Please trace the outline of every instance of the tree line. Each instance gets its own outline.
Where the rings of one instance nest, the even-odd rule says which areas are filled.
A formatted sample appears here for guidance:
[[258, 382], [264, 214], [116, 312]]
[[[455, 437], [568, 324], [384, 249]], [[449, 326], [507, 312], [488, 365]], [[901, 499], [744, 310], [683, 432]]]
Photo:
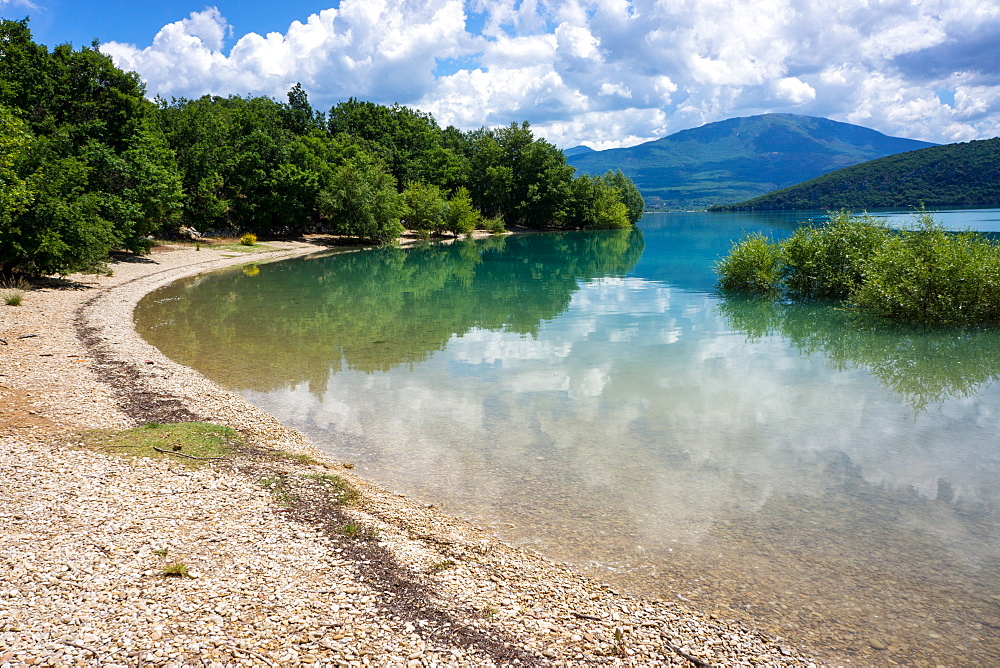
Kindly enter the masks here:
[[599, 176], [576, 175], [558, 147], [534, 135], [528, 123], [466, 131], [439, 125], [431, 115], [398, 104], [389, 106], [349, 98], [324, 113], [313, 109], [303, 88], [295, 84], [284, 103], [267, 97], [205, 96], [198, 99], [148, 100], [138, 74], [120, 71], [96, 44], [76, 50], [65, 44], [51, 50], [34, 42], [26, 20], [0, 22], [0, 273], [64, 274], [97, 266], [115, 249], [148, 252], [151, 235], [170, 236], [186, 226], [203, 232], [294, 236], [309, 232], [345, 235], [369, 243], [391, 243], [406, 228], [428, 235], [517, 226], [540, 229], [627, 228], [641, 217], [644, 201], [632, 182], [618, 170]]
[[921, 204], [930, 207], [961, 206], [994, 207], [1000, 203], [1000, 138], [925, 148], [885, 157], [831, 172], [800, 184], [772, 192], [737, 204], [712, 206], [711, 211], [800, 209], [863, 209], [909, 207]]

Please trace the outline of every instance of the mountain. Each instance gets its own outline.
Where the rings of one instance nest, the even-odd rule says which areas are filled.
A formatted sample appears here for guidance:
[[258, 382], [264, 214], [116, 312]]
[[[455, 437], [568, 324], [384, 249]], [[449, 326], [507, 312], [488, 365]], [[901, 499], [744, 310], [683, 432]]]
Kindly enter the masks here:
[[928, 142], [887, 136], [871, 129], [821, 118], [786, 114], [766, 114], [715, 122], [632, 147], [570, 154], [566, 161], [582, 173], [601, 174], [610, 169], [620, 169], [633, 180], [645, 199], [648, 208], [703, 208], [715, 204], [731, 204], [805, 181], [830, 171], [890, 155], [935, 145]]
[[908, 207], [923, 204], [929, 207], [955, 206], [1000, 207], [1000, 138], [937, 146], [890, 156], [831, 172], [801, 184], [773, 192], [738, 204], [714, 207], [718, 210], [807, 209], [817, 208], [862, 210], [884, 207]]
[[562, 151], [567, 158], [574, 155], [597, 152], [595, 151], [596, 150], [584, 145], [579, 145]]

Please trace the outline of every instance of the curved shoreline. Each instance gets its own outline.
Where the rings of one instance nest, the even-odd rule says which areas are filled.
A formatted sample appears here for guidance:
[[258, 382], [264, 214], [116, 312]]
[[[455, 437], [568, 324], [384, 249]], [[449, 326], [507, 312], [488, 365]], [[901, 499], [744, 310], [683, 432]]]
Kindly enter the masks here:
[[[131, 313], [144, 294], [180, 278], [233, 265], [277, 260], [317, 251], [317, 247], [300, 241], [267, 244], [279, 250], [231, 255], [212, 247], [157, 250], [149, 259], [113, 264], [113, 277], [73, 276], [69, 287], [27, 292], [23, 306], [0, 310], [4, 361], [0, 383], [5, 420], [0, 425], [0, 471], [12, 484], [0, 489], [0, 522], [14, 528], [0, 539], [0, 560], [13, 584], [0, 593], [13, 616], [0, 630], [0, 665], [28, 665], [30, 661], [181, 665], [204, 660], [226, 665], [416, 665], [607, 664], [630, 665], [816, 665], [787, 643], [736, 623], [712, 618], [672, 601], [658, 601], [622, 594], [529, 552], [509, 547], [490, 534], [355, 477], [272, 416], [162, 355], [136, 333]], [[282, 463], [280, 475], [309, 477], [333, 470], [361, 491], [361, 503], [345, 512], [378, 535], [368, 546], [334, 535], [326, 517], [282, 510], [248, 472], [206, 466], [193, 472], [163, 460], [122, 460], [74, 448], [72, 434], [90, 428], [120, 429], [155, 420], [166, 423], [179, 419], [204, 419], [236, 428], [250, 446], [308, 454], [315, 463]], [[165, 545], [197, 567], [197, 580], [168, 579], [149, 572], [156, 545]]]

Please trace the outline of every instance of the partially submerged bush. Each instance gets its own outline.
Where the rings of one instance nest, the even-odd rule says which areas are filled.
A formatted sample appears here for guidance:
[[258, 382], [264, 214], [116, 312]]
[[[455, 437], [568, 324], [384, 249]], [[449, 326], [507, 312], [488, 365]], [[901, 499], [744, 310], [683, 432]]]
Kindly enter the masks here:
[[754, 233], [733, 244], [732, 251], [715, 266], [722, 290], [798, 300], [835, 300], [860, 311], [897, 320], [925, 324], [1000, 323], [1000, 248], [986, 236], [972, 232], [953, 233], [945, 229], [928, 214], [921, 214], [912, 228], [895, 231], [868, 216], [852, 216], [844, 211], [832, 217], [826, 226], [800, 228], [787, 240], [775, 241]]
[[717, 263], [715, 268], [720, 277], [719, 282], [721, 289], [728, 291], [753, 293], [771, 296], [780, 292], [781, 270], [783, 260], [780, 246], [761, 234], [754, 233], [735, 243], [727, 256]]
[[868, 274], [865, 281], [852, 296], [852, 301], [858, 308], [877, 315], [910, 322], [951, 324], [974, 323], [994, 323], [1000, 321], [1000, 248], [983, 235], [971, 232], [950, 233], [929, 220], [924, 220], [918, 228], [892, 238], [867, 264]]
[[779, 245], [783, 263], [783, 287], [791, 295], [800, 299], [844, 300], [848, 298], [863, 283], [866, 264], [890, 238], [892, 231], [884, 224], [867, 215], [854, 217], [845, 211], [834, 215], [827, 224], [820, 226], [802, 226]]

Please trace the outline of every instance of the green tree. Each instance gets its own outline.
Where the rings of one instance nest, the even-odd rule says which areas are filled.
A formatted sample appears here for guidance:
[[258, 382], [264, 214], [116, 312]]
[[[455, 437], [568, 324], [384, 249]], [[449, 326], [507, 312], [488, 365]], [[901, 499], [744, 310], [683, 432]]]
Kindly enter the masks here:
[[26, 124], [15, 116], [9, 108], [0, 106], [0, 226], [9, 226], [17, 215], [21, 214], [29, 208], [34, 198], [34, 193], [29, 189], [28, 184], [18, 173], [16, 166], [22, 155], [34, 139]]
[[543, 139], [535, 139], [528, 122], [491, 130], [483, 130], [473, 136], [472, 172], [478, 176], [470, 185], [473, 199], [479, 209], [487, 215], [501, 215], [507, 223], [536, 228], [556, 228], [567, 227], [572, 216], [573, 168], [565, 163], [565, 157], [559, 149]]
[[[26, 21], [0, 21], [0, 103], [24, 123], [11, 129], [14, 146], [19, 146], [19, 157], [6, 165], [12, 188], [9, 198], [17, 202], [2, 215], [7, 219], [0, 254], [5, 272], [66, 273], [98, 264], [114, 247], [143, 252], [148, 246], [147, 235], [176, 222], [181, 198], [173, 155], [155, 121], [153, 105], [144, 98], [145, 91], [136, 74], [122, 72], [95, 46], [77, 51], [65, 44], [51, 50], [34, 43]], [[33, 195], [26, 199], [21, 192], [25, 187]], [[24, 132], [32, 137], [25, 145]]]
[[318, 198], [344, 154], [342, 143], [327, 137], [302, 90], [298, 85], [289, 92], [289, 105], [281, 104], [267, 98], [215, 97], [205, 96], [197, 100], [177, 100], [160, 108], [164, 125], [182, 172], [185, 197], [185, 222], [199, 229], [220, 229], [268, 234], [297, 234], [319, 224]]
[[437, 186], [418, 182], [409, 184], [402, 194], [405, 209], [403, 215], [406, 228], [417, 231], [427, 236], [444, 230], [445, 220], [448, 205], [441, 191]]
[[474, 207], [468, 189], [464, 187], [459, 187], [447, 204], [443, 228], [456, 236], [463, 234], [471, 234], [480, 223], [481, 217]]
[[337, 233], [380, 244], [387, 244], [395, 241], [403, 230], [400, 220], [404, 205], [396, 189], [395, 179], [385, 170], [369, 161], [356, 158], [335, 169], [328, 188], [319, 194], [319, 207], [322, 215], [329, 220], [332, 229]]
[[399, 105], [388, 107], [352, 98], [331, 108], [328, 117], [328, 129], [331, 135], [345, 134], [367, 142], [367, 149], [382, 159], [399, 183], [422, 182], [448, 189], [458, 186], [467, 178], [468, 162], [464, 154], [455, 150], [457, 144], [455, 132], [443, 132], [431, 115]]
[[642, 195], [631, 179], [619, 170], [610, 170], [601, 177], [606, 184], [618, 190], [622, 201], [626, 205], [628, 221], [633, 224], [637, 223], [643, 214], [645, 204]]
[[621, 198], [620, 190], [601, 177], [595, 178], [583, 175], [573, 181], [573, 207], [567, 226], [582, 229], [596, 229], [623, 228], [631, 225], [627, 208]]

